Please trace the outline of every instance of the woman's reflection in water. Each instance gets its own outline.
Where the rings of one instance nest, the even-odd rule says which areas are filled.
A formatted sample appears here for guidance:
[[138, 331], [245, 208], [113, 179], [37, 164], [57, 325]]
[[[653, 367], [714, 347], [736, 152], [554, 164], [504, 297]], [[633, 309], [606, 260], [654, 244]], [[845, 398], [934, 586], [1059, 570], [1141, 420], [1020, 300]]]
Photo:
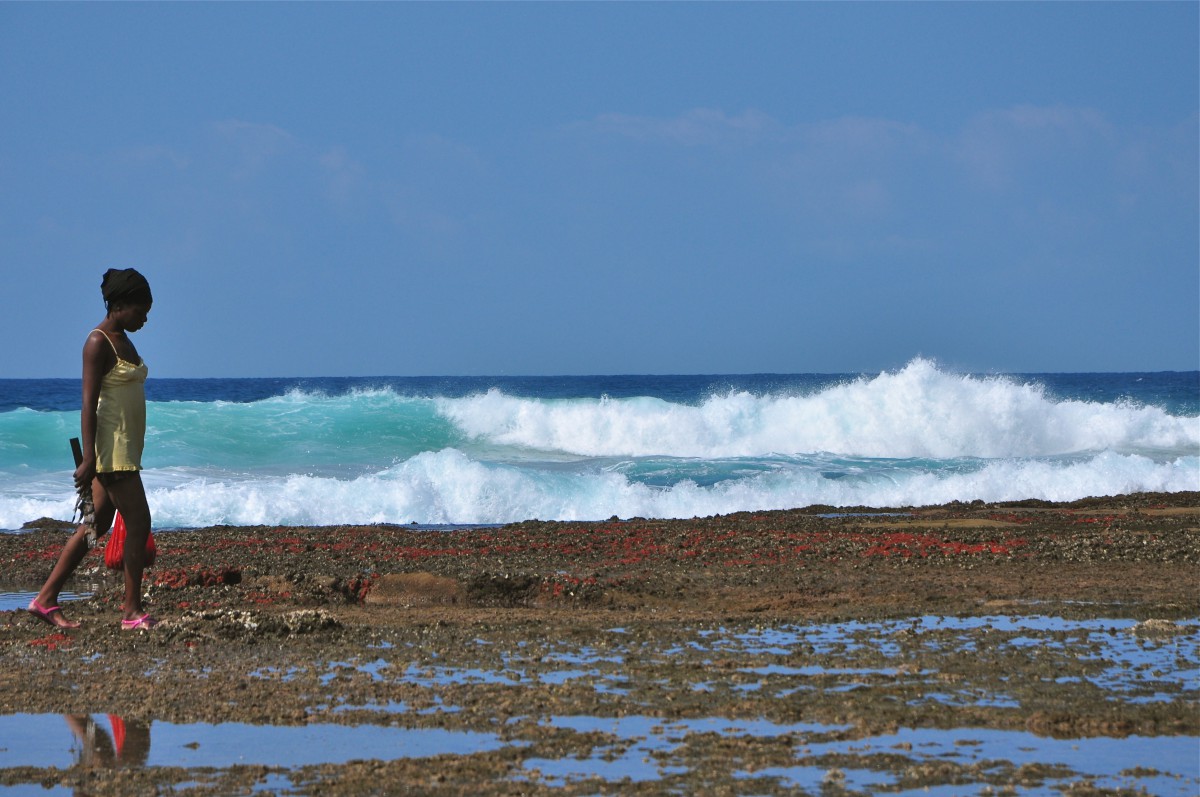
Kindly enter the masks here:
[[116, 715], [106, 715], [111, 733], [89, 715], [68, 715], [63, 716], [73, 733], [82, 743], [78, 764], [85, 768], [143, 767], [147, 764], [150, 748], [150, 724], [125, 719]]

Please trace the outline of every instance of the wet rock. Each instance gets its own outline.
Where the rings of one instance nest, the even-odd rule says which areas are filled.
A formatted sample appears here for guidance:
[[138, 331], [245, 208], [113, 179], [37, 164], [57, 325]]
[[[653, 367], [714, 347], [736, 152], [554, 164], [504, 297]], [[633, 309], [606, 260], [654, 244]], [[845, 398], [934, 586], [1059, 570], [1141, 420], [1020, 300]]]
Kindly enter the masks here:
[[262, 636], [282, 637], [297, 636], [340, 627], [340, 622], [332, 614], [320, 609], [297, 610], [281, 614], [250, 610], [220, 609], [188, 612], [176, 619], [163, 622], [154, 631], [156, 637], [170, 637], [174, 638], [197, 636], [203, 637], [244, 640]]
[[240, 584], [242, 577], [240, 569], [228, 567], [215, 568], [199, 565], [193, 565], [184, 567], [164, 568], [154, 568], [147, 573], [155, 587], [163, 589], [183, 589], [189, 587], [208, 587]]
[[1169, 636], [1177, 634], [1185, 633], [1185, 629], [1177, 623], [1169, 620], [1152, 618], [1138, 623], [1131, 629], [1131, 633], [1137, 636]]
[[59, 520], [47, 517], [43, 517], [38, 519], [26, 522], [21, 527], [22, 530], [44, 530], [66, 532], [73, 532], [76, 527], [74, 523], [70, 521]]
[[525, 574], [498, 574], [482, 573], [470, 579], [466, 588], [467, 597], [474, 604], [484, 606], [515, 606], [528, 605], [537, 597], [542, 580], [536, 576]]

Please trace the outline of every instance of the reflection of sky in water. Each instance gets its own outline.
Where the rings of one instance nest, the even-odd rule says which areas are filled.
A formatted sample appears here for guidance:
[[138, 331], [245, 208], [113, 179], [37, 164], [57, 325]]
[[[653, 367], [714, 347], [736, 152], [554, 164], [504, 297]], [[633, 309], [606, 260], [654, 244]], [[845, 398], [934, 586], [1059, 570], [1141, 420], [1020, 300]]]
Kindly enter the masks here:
[[[0, 611], [24, 611], [37, 595], [36, 591], [31, 591], [0, 589]], [[65, 590], [59, 594], [59, 604], [63, 604], [88, 597], [91, 593], [78, 593]]]
[[[631, 693], [627, 660], [653, 665], [688, 655], [712, 653], [768, 657], [805, 653], [827, 657], [867, 650], [886, 661], [881, 667], [841, 667], [812, 663], [794, 665], [771, 662], [740, 668], [739, 673], [777, 680], [795, 679], [795, 683], [775, 693], [781, 697], [818, 687], [809, 679], [824, 679], [819, 688], [836, 691], [852, 688], [864, 679], [881, 676], [923, 683], [936, 673], [906, 669], [913, 655], [924, 653], [951, 654], [974, 653], [980, 634], [986, 632], [991, 656], [1014, 651], [1027, 655], [1072, 655], [1079, 660], [1102, 665], [1085, 680], [1110, 693], [1110, 699], [1131, 702], [1169, 701], [1178, 696], [1171, 689], [1196, 694], [1200, 685], [1200, 623], [1194, 620], [1178, 624], [1181, 632], [1147, 637], [1133, 633], [1137, 621], [1120, 619], [1076, 620], [1044, 616], [995, 616], [962, 618], [927, 616], [902, 620], [772, 627], [741, 633], [722, 628], [697, 630], [695, 639], [662, 650], [634, 642], [623, 628], [610, 629], [606, 646], [554, 644], [533, 665], [525, 655], [499, 654], [499, 667], [459, 667], [411, 663], [399, 668], [382, 657], [366, 661], [324, 663], [320, 682], [327, 685], [345, 670], [368, 674], [375, 682], [402, 682], [428, 688], [451, 685], [533, 683], [560, 685], [587, 679], [599, 693], [626, 695]], [[1013, 696], [963, 686], [959, 691], [945, 685], [923, 698], [952, 706], [1019, 707]], [[290, 679], [299, 674], [295, 668], [284, 673], [267, 668], [254, 671], [252, 677]], [[752, 692], [762, 688], [762, 682], [736, 684], [738, 691]], [[712, 681], [689, 684], [688, 689], [708, 691], [717, 687]], [[1082, 682], [1079, 677], [1063, 677], [1055, 682], [1066, 685]], [[848, 679], [846, 684], [829, 684], [829, 677]], [[489, 641], [477, 640], [480, 647], [491, 647]], [[517, 646], [525, 654], [526, 643]]]
[[[968, 766], [990, 761], [995, 763], [986, 769], [999, 773], [1002, 760], [1016, 767], [1033, 763], [1058, 764], [1070, 768], [1076, 775], [1064, 779], [1046, 778], [1046, 788], [1091, 776], [1099, 788], [1145, 788], [1150, 794], [1192, 797], [1200, 786], [1200, 764], [1195, 737], [1143, 737], [1054, 740], [1023, 732], [976, 729], [937, 730], [904, 728], [896, 733], [847, 741], [804, 743], [805, 734], [823, 734], [847, 727], [716, 719], [665, 721], [657, 718], [634, 716], [612, 719], [592, 717], [560, 716], [549, 719], [549, 724], [581, 733], [598, 732], [613, 735], [613, 744], [595, 749], [589, 759], [526, 759], [526, 770], [539, 770], [541, 782], [556, 786], [593, 776], [615, 781], [627, 777], [634, 781], [653, 781], [684, 770], [681, 762], [672, 764], [671, 757], [687, 733], [719, 733], [727, 736], [774, 737], [792, 734], [798, 759], [830, 755], [867, 755], [878, 753], [905, 756], [916, 764], [950, 762]], [[737, 773], [741, 777], [779, 777], [785, 786], [819, 793], [831, 769], [823, 766], [801, 765]], [[847, 767], [839, 765], [843, 787], [853, 790], [887, 789], [889, 794], [906, 793], [892, 790], [898, 781], [891, 772]], [[974, 793], [972, 787], [961, 784], [944, 787], [918, 788], [912, 793], [956, 795]], [[1120, 773], [1139, 767], [1152, 767], [1162, 774], [1131, 777]]]
[[693, 720], [665, 721], [659, 718], [636, 716], [609, 718], [578, 716], [556, 716], [542, 722], [554, 727], [571, 729], [579, 733], [600, 732], [616, 737], [617, 744], [595, 748], [590, 758], [526, 759], [526, 771], [539, 770], [543, 781], [553, 785], [593, 776], [615, 781], [626, 777], [635, 782], [655, 781], [668, 774], [687, 772], [686, 766], [659, 764], [653, 754], [673, 750], [687, 733], [714, 733], [733, 736], [776, 737], [791, 733], [821, 733], [835, 728], [808, 723], [791, 725], [783, 725], [764, 720], [747, 721], [712, 718]]
[[[877, 679], [930, 685], [937, 672], [910, 669], [913, 657], [925, 654], [984, 656], [1076, 656], [1096, 669], [1083, 677], [1117, 702], [1196, 700], [1200, 693], [1200, 620], [1178, 622], [1177, 633], [1149, 636], [1135, 635], [1136, 621], [1123, 619], [1073, 620], [1047, 616], [997, 616], [962, 618], [927, 616], [900, 620], [764, 627], [748, 631], [725, 628], [695, 630], [693, 638], [664, 647], [624, 628], [613, 628], [586, 643], [562, 640], [536, 647], [523, 643], [508, 651], [479, 638], [479, 667], [448, 667], [437, 654], [411, 645], [375, 644], [361, 659], [252, 670], [251, 677], [285, 681], [311, 677], [324, 686], [345, 675], [433, 690], [448, 686], [582, 684], [598, 693], [635, 701], [641, 689], [706, 691], [728, 688], [754, 693], [771, 688], [773, 698], [815, 689], [846, 691]], [[613, 744], [599, 746], [586, 758], [528, 760], [525, 773], [552, 785], [592, 776], [613, 780], [653, 781], [683, 771], [684, 761], [671, 759], [687, 733], [711, 732], [731, 736], [794, 736], [797, 765], [739, 775], [779, 777], [786, 787], [819, 792], [830, 772], [811, 757], [881, 753], [906, 756], [916, 763], [1006, 761], [1017, 767], [1027, 763], [1062, 764], [1106, 789], [1128, 788], [1166, 795], [1200, 794], [1200, 747], [1195, 737], [1052, 739], [1026, 733], [967, 728], [948, 731], [912, 729], [851, 742], [802, 742], [835, 728], [716, 718], [669, 721], [636, 715], [614, 719], [563, 716], [540, 720], [543, 726], [613, 734]], [[225, 767], [246, 763], [290, 767], [363, 758], [392, 759], [495, 750], [505, 745], [495, 734], [364, 725], [253, 726], [239, 723], [182, 725], [154, 722], [148, 766]], [[0, 767], [70, 767], [76, 760], [80, 743], [59, 715], [0, 715]], [[956, 706], [1020, 708], [1013, 694], [972, 686], [969, 677], [960, 684], [938, 683], [916, 699]], [[451, 714], [462, 710], [436, 695], [417, 706], [400, 700], [313, 707], [339, 714], [363, 711], [418, 715]], [[716, 655], [743, 657], [738, 679], [716, 678], [701, 669], [697, 680], [661, 681], [655, 668], [686, 661], [693, 667]], [[899, 792], [893, 773], [841, 767], [840, 785], [848, 790]], [[840, 668], [827, 662], [858, 651], [872, 665]], [[920, 794], [947, 795], [963, 793], [962, 786], [922, 788]], [[1166, 774], [1120, 775], [1137, 766], [1156, 768]], [[18, 797], [25, 785], [0, 788], [0, 797]], [[1069, 687], [1081, 678], [1066, 675], [1055, 682]], [[1071, 781], [1047, 779], [1045, 789]], [[36, 785], [38, 795], [55, 794]]]
[[[437, 729], [410, 729], [373, 725], [355, 727], [330, 724], [299, 726], [270, 726], [235, 723], [205, 724], [178, 724], [154, 721], [150, 726], [150, 749], [144, 766], [212, 767], [223, 768], [246, 764], [292, 767], [366, 759], [388, 760], [431, 757], [442, 754], [463, 755], [499, 749], [506, 746], [495, 734]], [[72, 733], [63, 717], [56, 714], [0, 715], [0, 768], [20, 766], [69, 768], [75, 762], [81, 741]], [[107, 721], [102, 717], [96, 717], [98, 725]]]
[[[736, 654], [763, 655], [788, 655], [810, 648], [816, 656], [869, 650], [882, 657], [895, 659], [899, 668], [913, 651], [947, 653], [975, 651], [979, 632], [987, 631], [991, 650], [1003, 652], [1005, 647], [1036, 653], [1066, 653], [1069, 644], [1080, 660], [1108, 664], [1102, 671], [1087, 677], [1092, 684], [1132, 702], [1171, 700], [1172, 695], [1158, 691], [1158, 685], [1195, 691], [1200, 683], [1200, 623], [1194, 620], [1180, 623], [1180, 633], [1144, 636], [1133, 633], [1137, 621], [1120, 619], [1076, 620], [1045, 616], [996, 616], [963, 618], [926, 616], [910, 619], [869, 623], [858, 622], [805, 626], [785, 626], [735, 634], [725, 629], [699, 632], [704, 642], [689, 644], [693, 649]], [[875, 670], [823, 668], [808, 665], [789, 674], [800, 676], [823, 674], [895, 674], [895, 669], [882, 668]], [[893, 638], [906, 634], [903, 645]], [[767, 673], [765, 669], [755, 668], [747, 671]]]
[[[1195, 795], [1200, 783], [1195, 737], [1050, 739], [1024, 732], [981, 729], [901, 729], [894, 733], [840, 741], [821, 741], [828, 733], [847, 730], [848, 726], [711, 718], [666, 721], [645, 715], [608, 718], [585, 716], [555, 716], [539, 720], [546, 727], [609, 735], [611, 743], [597, 745], [587, 758], [527, 759], [516, 779], [527, 778], [552, 786], [591, 777], [617, 781], [651, 782], [687, 771], [686, 757], [672, 758], [684, 748], [687, 734], [719, 734], [727, 737], [790, 738], [797, 766], [733, 772], [738, 778], [775, 777], [786, 787], [818, 792], [832, 774], [820, 756], [867, 756], [877, 753], [904, 757], [916, 765], [948, 762], [965, 766], [983, 765], [985, 772], [1001, 777], [1026, 764], [1059, 765], [1072, 771], [1067, 777], [1047, 777], [1039, 793], [1088, 777], [1097, 788], [1146, 790], [1156, 795]], [[288, 768], [365, 759], [392, 760], [479, 753], [525, 742], [502, 742], [495, 734], [368, 725], [258, 726], [238, 723], [182, 724], [155, 722], [149, 728], [151, 740], [143, 767], [225, 767], [255, 763]], [[82, 740], [72, 733], [62, 715], [0, 715], [0, 768], [20, 766], [67, 769], [80, 760]], [[836, 779], [846, 789], [898, 793], [896, 776], [890, 771], [848, 766], [845, 757], [839, 758]], [[1, 797], [56, 794], [37, 785], [0, 787]], [[962, 794], [965, 784], [916, 789], [917, 794]], [[1121, 774], [1142, 767], [1138, 775]], [[279, 787], [291, 785], [280, 778]]]
[[18, 784], [10, 786], [0, 785], [0, 797], [77, 797], [77, 792], [72, 788], [62, 786], [44, 787], [39, 784]]

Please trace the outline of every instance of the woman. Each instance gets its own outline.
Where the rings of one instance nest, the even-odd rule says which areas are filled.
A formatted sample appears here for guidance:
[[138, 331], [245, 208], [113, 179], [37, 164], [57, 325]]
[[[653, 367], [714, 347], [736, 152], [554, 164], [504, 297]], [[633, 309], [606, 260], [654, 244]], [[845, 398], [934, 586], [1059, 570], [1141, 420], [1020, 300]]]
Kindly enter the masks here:
[[[101, 288], [107, 311], [105, 319], [88, 335], [83, 351], [81, 432], [84, 459], [73, 475], [77, 489], [91, 483], [95, 512], [95, 530], [99, 536], [107, 532], [119, 510], [127, 528], [124, 555], [125, 589], [121, 627], [130, 630], [148, 629], [157, 623], [143, 608], [141, 598], [146, 542], [150, 532], [151, 517], [140, 471], [146, 424], [144, 384], [148, 370], [127, 335], [144, 327], [153, 301], [148, 281], [134, 269], [107, 270]], [[67, 619], [58, 605], [59, 591], [88, 552], [87, 525], [80, 525], [64, 548], [48, 580], [27, 610], [41, 621], [60, 628], [75, 628], [81, 624]]]

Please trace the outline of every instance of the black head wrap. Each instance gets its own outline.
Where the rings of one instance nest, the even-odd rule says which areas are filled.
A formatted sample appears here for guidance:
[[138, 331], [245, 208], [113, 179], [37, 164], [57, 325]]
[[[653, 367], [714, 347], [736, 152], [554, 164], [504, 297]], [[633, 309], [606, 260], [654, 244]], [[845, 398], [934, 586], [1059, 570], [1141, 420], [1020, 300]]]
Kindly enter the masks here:
[[105, 272], [101, 287], [104, 300], [107, 307], [117, 300], [142, 301], [148, 303], [153, 302], [149, 284], [145, 277], [133, 268], [126, 269], [110, 269]]

